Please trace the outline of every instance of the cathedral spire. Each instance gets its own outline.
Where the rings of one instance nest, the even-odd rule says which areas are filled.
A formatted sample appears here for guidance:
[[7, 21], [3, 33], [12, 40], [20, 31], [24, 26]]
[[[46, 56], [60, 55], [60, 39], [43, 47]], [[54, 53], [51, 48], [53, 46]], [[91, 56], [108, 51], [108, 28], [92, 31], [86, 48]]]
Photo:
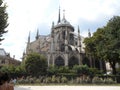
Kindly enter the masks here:
[[24, 49], [23, 56], [25, 55], [25, 51]]
[[81, 40], [80, 33], [79, 24], [78, 26], [78, 36], [79, 42]]
[[89, 28], [88, 30], [88, 35], [89, 39], [91, 37], [91, 33]]
[[37, 29], [36, 37], [36, 41], [39, 37], [39, 29]]
[[54, 28], [54, 22], [52, 22], [52, 28]]
[[30, 42], [30, 31], [29, 33], [28, 40], [28, 45]]
[[60, 8], [59, 6], [59, 11], [58, 18], [58, 22], [59, 24], [61, 20], [60, 15]]
[[80, 34], [79, 24], [78, 27], [78, 34]]
[[54, 35], [54, 22], [52, 22], [51, 34], [51, 37], [55, 36]]
[[81, 38], [80, 37], [80, 30], [78, 25], [78, 45], [79, 47], [81, 43], [80, 42]]

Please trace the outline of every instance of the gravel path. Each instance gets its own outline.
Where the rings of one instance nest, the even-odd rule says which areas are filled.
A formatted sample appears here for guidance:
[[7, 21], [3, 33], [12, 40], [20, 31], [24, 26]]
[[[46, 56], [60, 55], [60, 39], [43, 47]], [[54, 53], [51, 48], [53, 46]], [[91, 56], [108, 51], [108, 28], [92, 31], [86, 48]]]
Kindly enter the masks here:
[[120, 86], [16, 86], [15, 85], [14, 90], [120, 90]]

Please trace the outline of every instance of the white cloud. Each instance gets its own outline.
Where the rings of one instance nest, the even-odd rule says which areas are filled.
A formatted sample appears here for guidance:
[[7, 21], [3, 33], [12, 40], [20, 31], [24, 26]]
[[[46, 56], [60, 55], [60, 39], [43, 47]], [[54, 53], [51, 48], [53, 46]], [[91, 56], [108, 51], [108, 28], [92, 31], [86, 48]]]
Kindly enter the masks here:
[[6, 51], [11, 53], [11, 57], [12, 56], [15, 54], [17, 59], [20, 59], [22, 57], [22, 53], [25, 48], [26, 45], [25, 45], [27, 41], [27, 38], [29, 31], [34, 32], [34, 31], [38, 26], [39, 24], [43, 22], [45, 18], [44, 17], [44, 16], [46, 9], [47, 8], [50, 1], [51, 0], [47, 0], [47, 2], [44, 0], [5, 0], [7, 3], [7, 7], [8, 5], [7, 11], [9, 15], [9, 17], [8, 21], [9, 25], [7, 29], [8, 31], [7, 35], [5, 36], [5, 40], [1, 43], [4, 45], [2, 45], [5, 49]]
[[108, 15], [106, 16], [111, 15], [113, 15], [116, 8], [113, 7], [116, 6], [117, 2], [118, 4], [117, 0], [61, 0], [61, 4], [64, 9], [66, 9], [66, 14], [70, 20], [74, 23], [75, 23], [79, 20], [77, 19], [80, 18], [85, 19], [90, 21], [94, 21], [100, 17], [102, 15]]
[[[48, 30], [46, 29], [50, 28], [52, 21], [53, 21], [57, 22], [58, 16], [58, 9], [60, 4], [61, 10], [61, 18], [62, 16], [62, 10], [64, 9], [67, 11], [65, 12], [67, 20], [70, 21], [71, 24], [75, 25], [75, 27], [79, 24], [81, 25], [78, 25], [84, 30], [82, 31], [81, 29], [82, 35], [86, 36], [87, 34], [87, 32], [84, 27], [82, 27], [80, 26], [86, 25], [87, 28], [90, 28], [86, 24], [85, 21], [92, 22], [93, 27], [93, 29], [95, 24], [93, 25], [94, 22], [103, 23], [104, 25], [104, 23], [100, 21], [103, 19], [104, 22], [107, 18], [117, 14], [120, 13], [119, 11], [120, 5], [119, 6], [120, 1], [118, 0], [5, 0], [6, 3], [7, 1], [8, 8], [7, 6], [7, 11], [9, 15], [9, 20], [8, 18], [9, 25], [7, 29], [8, 29], [8, 33], [6, 34], [5, 35], [5, 39], [2, 43], [2, 47], [5, 48], [6, 51], [11, 53], [12, 57], [14, 55], [16, 55], [16, 58], [19, 59], [22, 57], [22, 53], [24, 50], [26, 46], [27, 39], [29, 32], [34, 33], [39, 26], [40, 30], [40, 33], [44, 33], [48, 34], [49, 31], [50, 33], [50, 29]], [[45, 30], [43, 30], [43, 27], [45, 26]], [[84, 22], [83, 24], [83, 20], [85, 20]], [[98, 22], [99, 20], [100, 22]], [[43, 25], [44, 23], [45, 25]]]

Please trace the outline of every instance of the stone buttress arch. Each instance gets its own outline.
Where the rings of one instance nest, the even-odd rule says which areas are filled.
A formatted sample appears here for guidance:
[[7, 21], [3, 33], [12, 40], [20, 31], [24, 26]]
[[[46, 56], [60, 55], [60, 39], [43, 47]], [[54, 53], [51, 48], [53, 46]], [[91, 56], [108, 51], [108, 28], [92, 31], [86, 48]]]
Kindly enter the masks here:
[[69, 67], [73, 67], [75, 65], [79, 65], [79, 61], [77, 57], [73, 56], [71, 57], [70, 57], [68, 61], [68, 65]]
[[65, 61], [62, 56], [57, 56], [55, 59], [55, 66], [64, 66], [65, 65]]

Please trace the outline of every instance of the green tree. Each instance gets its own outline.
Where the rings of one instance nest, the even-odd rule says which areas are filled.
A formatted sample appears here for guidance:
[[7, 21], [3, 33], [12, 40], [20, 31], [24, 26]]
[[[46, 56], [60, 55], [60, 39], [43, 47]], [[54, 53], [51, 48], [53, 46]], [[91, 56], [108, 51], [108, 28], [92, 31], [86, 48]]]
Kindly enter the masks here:
[[8, 26], [7, 20], [8, 18], [8, 15], [6, 11], [6, 5], [4, 4], [3, 6], [3, 0], [0, 0], [0, 41], [1, 41], [5, 38], [2, 38], [4, 33], [8, 32], [4, 29]]
[[105, 48], [104, 46], [105, 52], [106, 53], [108, 54], [104, 55], [105, 59], [105, 60], [109, 61], [110, 64], [112, 68], [113, 72], [113, 74], [116, 74], [116, 66], [115, 68], [116, 63], [119, 63], [120, 61], [120, 16], [113, 16], [115, 17], [111, 18], [104, 29], [105, 29], [105, 38], [106, 42], [104, 44]]
[[14, 72], [16, 76], [20, 76], [27, 75], [26, 70], [25, 72], [25, 68], [24, 68], [20, 65], [15, 67], [15, 72]]
[[58, 68], [58, 72], [61, 73], [69, 73], [70, 71], [68, 66], [62, 66]]
[[0, 69], [0, 71], [4, 72], [9, 73], [9, 66], [2, 66]]
[[88, 75], [89, 73], [89, 67], [86, 65], [74, 65], [73, 69], [73, 71], [74, 69], [78, 76], [81, 75], [85, 75], [83, 74]]
[[115, 16], [109, 20], [106, 26], [102, 27], [103, 28], [98, 28], [96, 32], [95, 32], [91, 38], [86, 38], [84, 42], [86, 46], [86, 48], [85, 49], [87, 54], [91, 54], [91, 56], [93, 56], [97, 58], [99, 58], [99, 60], [104, 60], [109, 62], [112, 68], [113, 72], [113, 74], [116, 74], [116, 70], [115, 66], [117, 62], [118, 64], [120, 61], [120, 16]]
[[47, 62], [45, 57], [39, 54], [36, 53], [32, 53], [28, 55], [25, 62], [25, 66], [26, 72], [27, 72], [31, 75], [35, 76], [44, 75], [46, 73], [47, 67]]
[[58, 67], [54, 66], [49, 66], [49, 69], [48, 67], [47, 72], [48, 76], [50, 76], [58, 74], [59, 70], [58, 72]]
[[91, 37], [89, 38], [85, 38], [84, 42], [86, 47], [85, 48], [86, 55], [90, 60], [90, 66], [94, 68], [95, 68], [95, 59], [97, 59], [96, 54], [97, 54], [96, 51], [96, 43], [98, 42], [95, 41], [95, 37]]

